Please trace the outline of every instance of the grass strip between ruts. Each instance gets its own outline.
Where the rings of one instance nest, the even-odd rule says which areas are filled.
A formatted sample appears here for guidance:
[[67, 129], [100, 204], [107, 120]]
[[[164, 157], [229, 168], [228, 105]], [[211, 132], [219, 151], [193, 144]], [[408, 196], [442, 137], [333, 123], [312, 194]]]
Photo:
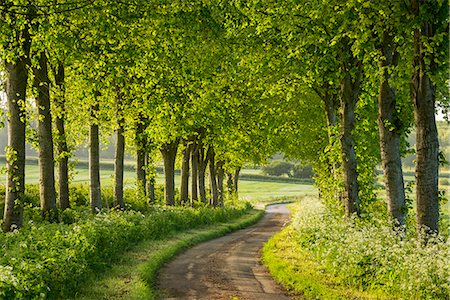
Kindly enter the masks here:
[[146, 241], [140, 243], [131, 250], [125, 253], [122, 260], [112, 266], [110, 270], [89, 280], [91, 284], [87, 285], [72, 298], [75, 299], [154, 299], [159, 295], [155, 285], [158, 273], [161, 267], [176, 255], [192, 246], [211, 239], [219, 237], [236, 230], [244, 228], [256, 223], [265, 213], [261, 210], [251, 210], [249, 213], [229, 222], [214, 224], [191, 230], [179, 232], [175, 232], [163, 239]]

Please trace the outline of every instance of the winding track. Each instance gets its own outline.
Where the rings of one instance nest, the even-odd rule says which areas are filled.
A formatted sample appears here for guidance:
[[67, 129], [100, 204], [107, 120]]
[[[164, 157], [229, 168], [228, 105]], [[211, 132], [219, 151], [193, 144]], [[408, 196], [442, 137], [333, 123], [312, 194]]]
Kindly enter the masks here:
[[242, 230], [237, 231], [226, 236], [197, 245], [178, 256], [161, 270], [158, 285], [165, 295], [165, 299], [206, 299], [273, 300], [278, 300], [290, 299], [286, 292], [274, 282], [260, 261], [260, 257], [262, 245], [275, 233], [281, 230], [289, 219], [289, 212], [285, 205], [276, 204], [267, 207], [265, 216], [257, 224]]

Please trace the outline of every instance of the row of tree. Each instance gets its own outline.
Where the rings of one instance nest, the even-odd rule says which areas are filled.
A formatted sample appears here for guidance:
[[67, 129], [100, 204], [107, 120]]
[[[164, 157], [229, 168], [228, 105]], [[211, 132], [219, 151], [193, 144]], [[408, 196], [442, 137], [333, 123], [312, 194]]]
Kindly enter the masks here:
[[[243, 105], [242, 100], [252, 97], [255, 91], [247, 87], [247, 82], [237, 64], [241, 58], [239, 51], [232, 43], [225, 43], [225, 31], [201, 2], [188, 4], [183, 1], [159, 2], [74, 1], [1, 1], [1, 53], [5, 75], [8, 110], [8, 145], [7, 149], [8, 175], [4, 219], [5, 230], [22, 225], [25, 169], [25, 140], [34, 141], [39, 152], [40, 188], [42, 217], [51, 220], [56, 217], [58, 206], [63, 210], [69, 207], [69, 158], [75, 145], [85, 142], [89, 143], [90, 204], [94, 212], [102, 208], [99, 169], [101, 129], [107, 132], [115, 131], [116, 139], [115, 170], [115, 206], [123, 208], [123, 167], [125, 147], [136, 153], [138, 187], [154, 201], [154, 183], [153, 160], [155, 151], [160, 151], [164, 160], [165, 178], [165, 203], [175, 205], [174, 167], [178, 150], [182, 149], [182, 174], [179, 203], [184, 204], [198, 200], [215, 206], [223, 204], [223, 184], [226, 174], [230, 193], [237, 192], [237, 176], [245, 159], [263, 157], [267, 147], [258, 147], [253, 133], [262, 129], [258, 115], [252, 115], [253, 105]], [[211, 196], [207, 196], [206, 172], [209, 167]], [[54, 161], [58, 163], [58, 184], [55, 186]], [[37, 129], [30, 128], [29, 123], [34, 118], [38, 119]], [[242, 147], [241, 144], [252, 139], [255, 144]], [[188, 198], [189, 176], [191, 180], [191, 194]]]
[[[440, 156], [435, 118], [436, 103], [449, 106], [448, 91], [448, 4], [444, 1], [428, 1], [414, 0], [400, 2], [380, 1], [376, 3], [364, 1], [301, 1], [285, 1], [281, 3], [266, 1], [249, 4], [242, 2], [240, 8], [251, 20], [251, 24], [270, 41], [277, 42], [281, 37], [285, 52], [292, 62], [297, 62], [293, 70], [308, 88], [314, 91], [322, 101], [328, 128], [328, 145], [323, 148], [322, 165], [316, 162], [316, 169], [324, 171], [318, 182], [322, 192], [328, 190], [343, 202], [347, 217], [361, 214], [362, 206], [367, 204], [370, 198], [366, 190], [374, 181], [374, 168], [380, 157], [384, 173], [389, 216], [395, 225], [404, 225], [407, 212], [401, 158], [405, 151], [405, 137], [413, 123], [416, 128], [416, 179], [417, 225], [418, 231], [438, 232], [439, 206], [438, 173]], [[340, 177], [342, 186], [334, 184]], [[341, 151], [337, 156], [333, 151]]]
[[324, 200], [342, 205], [347, 216], [360, 215], [374, 198], [375, 166], [381, 161], [385, 174], [388, 210], [391, 220], [398, 225], [403, 225], [407, 214], [401, 157], [406, 152], [405, 137], [413, 123], [416, 127], [416, 190], [418, 231], [438, 232], [439, 208], [438, 174], [439, 150], [435, 118], [436, 103], [448, 104], [448, 5], [443, 1], [413, 0], [399, 3], [358, 1], [236, 1], [215, 0], [181, 1], [108, 1], [80, 0], [75, 2], [10, 0], [0, 2], [1, 52], [7, 82], [9, 135], [8, 152], [8, 179], [4, 223], [7, 230], [14, 224], [20, 226], [22, 218], [26, 128], [30, 118], [27, 90], [32, 91], [38, 113], [38, 132], [29, 134], [38, 143], [41, 178], [41, 207], [43, 216], [53, 218], [57, 206], [53, 168], [53, 145], [56, 145], [59, 179], [59, 207], [68, 208], [67, 163], [74, 145], [81, 142], [89, 142], [91, 206], [94, 211], [101, 207], [99, 171], [99, 147], [100, 131], [116, 134], [115, 198], [117, 206], [123, 207], [123, 158], [126, 147], [137, 154], [138, 185], [152, 197], [154, 152], [160, 151], [164, 160], [165, 176], [165, 202], [170, 205], [175, 204], [174, 169], [177, 152], [182, 155], [182, 174], [179, 203], [198, 200], [207, 202], [205, 176], [209, 168], [211, 205], [220, 205], [223, 201], [223, 181], [227, 173], [230, 183], [246, 160], [261, 161], [278, 149], [290, 156], [310, 161], [316, 172], [316, 182]]

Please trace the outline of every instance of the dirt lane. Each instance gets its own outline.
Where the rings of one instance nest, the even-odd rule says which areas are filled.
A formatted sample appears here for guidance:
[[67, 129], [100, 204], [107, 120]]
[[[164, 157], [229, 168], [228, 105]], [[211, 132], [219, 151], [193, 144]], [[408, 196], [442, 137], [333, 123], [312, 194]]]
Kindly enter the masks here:
[[272, 205], [267, 208], [265, 216], [255, 225], [220, 238], [203, 243], [188, 250], [164, 267], [160, 272], [158, 286], [167, 295], [161, 299], [203, 299], [276, 300], [290, 299], [284, 290], [274, 282], [260, 261], [261, 248], [264, 243], [284, 226], [289, 219], [289, 212], [284, 205]]

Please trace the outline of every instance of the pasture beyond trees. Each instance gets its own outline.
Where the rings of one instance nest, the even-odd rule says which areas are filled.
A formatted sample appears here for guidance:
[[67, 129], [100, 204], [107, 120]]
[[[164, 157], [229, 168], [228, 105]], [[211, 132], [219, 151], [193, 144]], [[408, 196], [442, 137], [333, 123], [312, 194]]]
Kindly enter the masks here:
[[[448, 143], [439, 148], [437, 109], [449, 112], [449, 7], [447, 1], [412, 0], [408, 1], [331, 1], [153, 0], [98, 1], [0, 0], [0, 77], [5, 97], [5, 121], [8, 133], [2, 242], [12, 258], [21, 260], [23, 255], [35, 255], [36, 263], [23, 265], [35, 271], [23, 277], [14, 263], [4, 261], [0, 269], [6, 281], [0, 281], [0, 294], [18, 298], [34, 296], [46, 297], [45, 277], [51, 273], [52, 255], [46, 256], [47, 230], [61, 236], [60, 243], [49, 251], [57, 251], [72, 239], [83, 239], [79, 249], [67, 248], [67, 257], [72, 257], [71, 250], [88, 255], [93, 247], [110, 247], [109, 241], [98, 238], [96, 228], [108, 220], [115, 224], [104, 237], [125, 244], [134, 240], [127, 238], [142, 227], [140, 211], [146, 221], [158, 205], [169, 206], [168, 219], [172, 210], [193, 219], [207, 207], [217, 208], [218, 215], [232, 209], [245, 185], [239, 178], [245, 166], [266, 163], [276, 152], [311, 166], [314, 172], [314, 184], [326, 212], [340, 220], [342, 226], [383, 223], [393, 237], [408, 241], [417, 238], [417, 247], [446, 247], [448, 222], [442, 206], [447, 202], [443, 181], [439, 184], [439, 169], [447, 164]], [[74, 202], [73, 153], [81, 145], [88, 146], [88, 186], [80, 188], [86, 201]], [[107, 191], [101, 169], [102, 142], [114, 135], [114, 164], [111, 189]], [[26, 144], [38, 149], [38, 187], [26, 185], [32, 171], [26, 167]], [[414, 151], [414, 178], [405, 180], [401, 159]], [[134, 158], [135, 171], [132, 189], [128, 189], [126, 157]], [[161, 156], [164, 171], [163, 186], [158, 184], [157, 160]], [[381, 194], [377, 166], [382, 168], [384, 189]], [[35, 292], [29, 295], [17, 286], [21, 281]], [[407, 138], [414, 127], [414, 148], [409, 146]], [[80, 223], [69, 228], [63, 222]], [[89, 269], [90, 257], [82, 263]], [[102, 263], [101, 255], [93, 261]]]

